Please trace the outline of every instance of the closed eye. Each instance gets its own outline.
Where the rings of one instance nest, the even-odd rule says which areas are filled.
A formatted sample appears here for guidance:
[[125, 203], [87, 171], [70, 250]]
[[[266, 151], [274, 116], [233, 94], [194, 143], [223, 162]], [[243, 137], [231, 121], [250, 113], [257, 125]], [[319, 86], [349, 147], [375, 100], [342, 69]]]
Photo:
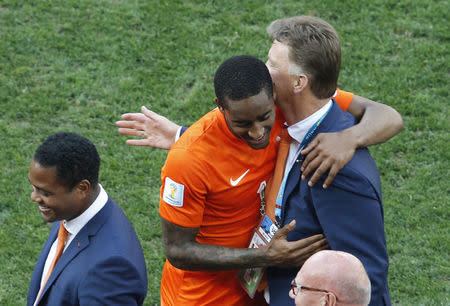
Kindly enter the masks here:
[[233, 121], [233, 122], [236, 127], [245, 128], [251, 126], [251, 122], [247, 121]]
[[259, 117], [258, 118], [259, 121], [265, 121], [269, 119], [271, 115], [272, 111], [272, 110], [267, 112], [266, 113]]

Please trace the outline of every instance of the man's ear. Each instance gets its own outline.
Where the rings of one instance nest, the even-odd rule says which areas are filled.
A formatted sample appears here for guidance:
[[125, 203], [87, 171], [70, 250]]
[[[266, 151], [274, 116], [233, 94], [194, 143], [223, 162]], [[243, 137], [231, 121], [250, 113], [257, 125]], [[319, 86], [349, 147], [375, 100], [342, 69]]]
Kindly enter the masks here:
[[295, 75], [293, 85], [294, 93], [299, 93], [301, 92], [308, 86], [309, 80], [307, 76], [303, 74], [299, 74], [301, 75]]
[[335, 295], [336, 294], [334, 294], [330, 292], [329, 291], [326, 295], [326, 303], [327, 301], [326, 305], [329, 306], [335, 306], [337, 301], [336, 301], [337, 299]]
[[220, 111], [223, 112], [224, 110], [222, 106], [221, 106], [217, 97], [215, 97], [215, 103]]
[[81, 181], [74, 187], [76, 190], [76, 191], [80, 198], [86, 198], [89, 194], [91, 187], [92, 187], [90, 182], [87, 180], [85, 179]]

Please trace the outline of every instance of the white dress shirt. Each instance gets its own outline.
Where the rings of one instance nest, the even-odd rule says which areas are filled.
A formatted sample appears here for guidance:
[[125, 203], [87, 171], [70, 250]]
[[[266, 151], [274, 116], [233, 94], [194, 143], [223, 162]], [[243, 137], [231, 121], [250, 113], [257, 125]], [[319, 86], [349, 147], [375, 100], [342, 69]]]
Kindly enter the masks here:
[[289, 151], [285, 166], [284, 176], [287, 176], [297, 158], [300, 145], [310, 128], [327, 112], [332, 105], [332, 101], [331, 100], [324, 105], [324, 106], [314, 113], [308, 117], [288, 127], [287, 130], [289, 134], [293, 139], [290, 145]]
[[[63, 252], [66, 250], [75, 237], [86, 224], [102, 209], [108, 200], [108, 196], [103, 188], [99, 183], [100, 190], [99, 194], [96, 199], [82, 214], [75, 218], [71, 220], [66, 222], [64, 226], [68, 232], [68, 236]], [[42, 287], [46, 276], [52, 262], [56, 254], [58, 239], [56, 239], [52, 245], [45, 263], [43, 271], [41, 278], [41, 287]]]

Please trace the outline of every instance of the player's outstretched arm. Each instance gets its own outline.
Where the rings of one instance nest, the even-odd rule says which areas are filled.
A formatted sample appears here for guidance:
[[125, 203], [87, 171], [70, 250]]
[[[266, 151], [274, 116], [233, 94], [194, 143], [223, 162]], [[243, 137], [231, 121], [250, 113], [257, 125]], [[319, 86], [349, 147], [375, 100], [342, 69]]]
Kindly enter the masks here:
[[250, 249], [246, 248], [234, 248], [208, 244], [198, 243], [195, 239], [199, 229], [182, 227], [161, 218], [162, 231], [164, 251], [171, 264], [180, 269], [187, 270], [232, 270], [245, 268], [273, 266], [294, 267], [301, 266], [306, 259], [313, 254], [318, 251], [328, 248], [328, 245], [323, 235], [317, 235], [293, 242], [287, 242], [286, 235], [295, 228], [295, 221], [277, 231], [268, 246]]
[[302, 180], [312, 175], [308, 183], [311, 187], [329, 170], [328, 175], [324, 182], [323, 187], [325, 188], [330, 185], [339, 170], [343, 168], [352, 158], [356, 149], [361, 147], [365, 147], [387, 141], [398, 133], [403, 129], [403, 121], [399, 113], [390, 106], [372, 101], [363, 97], [355, 95], [348, 109], [350, 113], [360, 120], [359, 124], [336, 133], [324, 133], [318, 134], [315, 138], [301, 153], [306, 156], [302, 166]]
[[139, 137], [142, 139], [129, 139], [125, 142], [129, 145], [142, 146], [149, 146], [168, 150], [174, 142], [177, 131], [180, 126], [166, 118], [148, 109], [144, 106], [142, 106], [141, 113], [126, 113], [121, 116], [124, 121], [117, 121], [115, 125], [119, 127], [118, 131], [120, 134]]

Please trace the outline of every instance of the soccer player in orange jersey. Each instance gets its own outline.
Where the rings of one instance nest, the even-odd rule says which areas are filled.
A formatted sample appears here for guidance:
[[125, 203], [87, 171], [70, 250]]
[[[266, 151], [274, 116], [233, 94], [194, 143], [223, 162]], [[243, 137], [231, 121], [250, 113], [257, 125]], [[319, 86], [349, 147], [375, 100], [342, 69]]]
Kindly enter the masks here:
[[167, 258], [161, 284], [161, 301], [163, 305], [246, 305], [261, 303], [261, 295], [252, 300], [242, 288], [237, 277], [237, 269], [253, 267], [280, 266], [298, 267], [313, 252], [325, 246], [325, 241], [318, 236], [295, 242], [286, 242], [285, 235], [293, 228], [291, 224], [280, 230], [268, 246], [257, 249], [247, 249], [253, 231], [259, 220], [257, 212], [261, 205], [259, 194], [272, 174], [278, 144], [276, 138], [280, 136], [282, 118], [274, 106], [272, 83], [268, 69], [262, 61], [250, 56], [237, 56], [227, 60], [218, 68], [214, 80], [217, 108], [204, 116], [186, 131], [169, 153], [161, 175], [162, 180], [160, 210], [164, 247]]

